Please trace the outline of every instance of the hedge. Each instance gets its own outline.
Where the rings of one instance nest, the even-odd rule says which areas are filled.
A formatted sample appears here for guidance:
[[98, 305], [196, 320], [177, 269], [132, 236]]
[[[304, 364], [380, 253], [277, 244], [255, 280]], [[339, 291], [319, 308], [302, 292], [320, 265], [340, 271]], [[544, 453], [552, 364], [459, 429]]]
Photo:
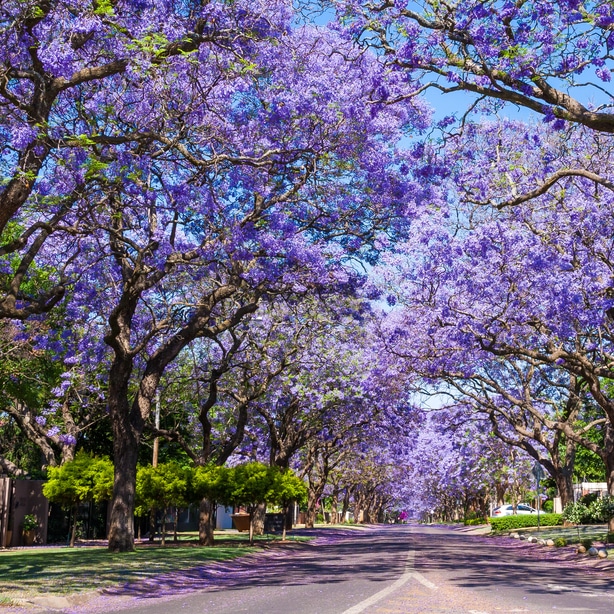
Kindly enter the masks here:
[[484, 518], [475, 518], [471, 519], [468, 519], [464, 520], [464, 525], [467, 526], [474, 526], [486, 524], [490, 521], [489, 520]]
[[[527, 514], [525, 515], [514, 515], [499, 517], [491, 517], [489, 520], [493, 532], [501, 532], [510, 531], [522, 528], [537, 526], [538, 514]], [[540, 526], [555, 526], [563, 524], [562, 514], [549, 513], [539, 514]]]

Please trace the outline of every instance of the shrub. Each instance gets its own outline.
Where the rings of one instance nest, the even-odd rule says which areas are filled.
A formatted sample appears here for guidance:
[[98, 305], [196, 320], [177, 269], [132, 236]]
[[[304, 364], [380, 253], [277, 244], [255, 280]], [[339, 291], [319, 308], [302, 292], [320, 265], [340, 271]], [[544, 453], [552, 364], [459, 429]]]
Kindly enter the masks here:
[[464, 521], [464, 525], [467, 526], [473, 526], [485, 524], [489, 522], [489, 520], [481, 517], [479, 518], [467, 519]]
[[558, 548], [559, 547], [563, 547], [567, 545], [567, 540], [563, 537], [558, 537], [553, 540], [554, 542], [554, 546]]
[[589, 538], [585, 538], [581, 540], [580, 543], [586, 550], [588, 550], [592, 547], [593, 543], [593, 541]]
[[563, 519], [573, 524], [584, 524], [589, 522], [591, 516], [588, 508], [583, 502], [577, 501], [579, 502], [566, 504], [562, 514]]
[[543, 504], [543, 511], [547, 513], [552, 513], [554, 508], [554, 504], [552, 500], [546, 500]]
[[[538, 518], [537, 514], [529, 514], [525, 515], [515, 515], [493, 518], [489, 519], [493, 532], [503, 532], [510, 531], [522, 528], [537, 526], [537, 522]], [[561, 525], [563, 521], [562, 514], [539, 514], [540, 525], [545, 526], [554, 526]]]
[[578, 500], [583, 504], [588, 507], [593, 503], [600, 497], [600, 493], [598, 492], [591, 492], [581, 496]]
[[608, 533], [604, 541], [608, 544], [614, 544], [614, 533]]
[[480, 519], [481, 515], [479, 511], [473, 510], [471, 510], [466, 513], [463, 521]]
[[26, 514], [23, 519], [22, 525], [23, 531], [27, 532], [33, 530], [37, 529], [39, 527], [39, 523], [37, 517], [33, 514]]
[[600, 523], [608, 522], [614, 515], [614, 497], [610, 495], [605, 495], [607, 496], [600, 497], [594, 500], [588, 507], [591, 522]]

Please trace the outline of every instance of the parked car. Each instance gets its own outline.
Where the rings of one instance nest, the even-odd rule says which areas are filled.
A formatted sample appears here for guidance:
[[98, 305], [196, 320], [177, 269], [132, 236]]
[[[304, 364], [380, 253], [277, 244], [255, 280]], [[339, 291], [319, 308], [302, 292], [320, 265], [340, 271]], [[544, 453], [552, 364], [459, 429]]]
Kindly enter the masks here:
[[[506, 516], [513, 515], [513, 504], [507, 504], [496, 508], [493, 512], [493, 516]], [[518, 515], [531, 514], [537, 514], [537, 509], [533, 508], [527, 504], [521, 503], [517, 505], [516, 512]]]

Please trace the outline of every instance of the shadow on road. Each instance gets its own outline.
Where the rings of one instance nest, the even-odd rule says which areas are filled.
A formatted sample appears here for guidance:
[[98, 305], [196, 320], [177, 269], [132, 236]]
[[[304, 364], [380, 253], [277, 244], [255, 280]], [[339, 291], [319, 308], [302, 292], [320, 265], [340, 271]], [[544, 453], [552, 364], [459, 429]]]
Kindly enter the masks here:
[[[235, 560], [206, 565], [103, 590], [105, 595], [119, 595], [150, 599], [194, 591], [238, 590], [256, 584], [260, 586], [283, 586], [318, 583], [327, 584], [342, 582], [350, 578], [380, 583], [393, 582], [403, 571], [409, 544], [405, 539], [399, 539], [399, 532], [390, 532], [385, 527], [357, 531], [329, 529], [301, 530], [300, 534], [318, 536], [314, 542], [291, 542], [286, 545], [276, 545]], [[388, 553], [384, 558], [381, 554], [382, 550]]]
[[528, 544], [527, 542], [500, 537], [493, 538], [459, 534], [449, 529], [430, 528], [422, 529], [415, 528], [412, 532], [411, 540], [416, 551], [416, 569], [428, 577], [429, 573], [443, 573], [460, 587], [491, 592], [497, 589], [523, 587], [526, 592], [535, 594], [572, 592], [588, 594], [596, 592], [614, 591], [614, 578], [596, 570], [581, 566], [570, 560], [564, 560], [558, 549]]
[[195, 591], [230, 591], [257, 586], [281, 587], [312, 584], [330, 585], [350, 580], [360, 580], [387, 586], [405, 572], [408, 550], [415, 550], [415, 570], [428, 578], [436, 578], [439, 573], [454, 585], [476, 591], [489, 592], [522, 587], [524, 591], [535, 594], [572, 592], [586, 594], [614, 591], [614, 580], [589, 569], [579, 567], [572, 562], [557, 560], [554, 549], [548, 550], [510, 539], [468, 535], [445, 528], [394, 525], [375, 527], [363, 531], [327, 529], [311, 531], [318, 536], [316, 542], [276, 545], [237, 560], [206, 565], [104, 590], [108, 596], [120, 595], [145, 600], [167, 597]]

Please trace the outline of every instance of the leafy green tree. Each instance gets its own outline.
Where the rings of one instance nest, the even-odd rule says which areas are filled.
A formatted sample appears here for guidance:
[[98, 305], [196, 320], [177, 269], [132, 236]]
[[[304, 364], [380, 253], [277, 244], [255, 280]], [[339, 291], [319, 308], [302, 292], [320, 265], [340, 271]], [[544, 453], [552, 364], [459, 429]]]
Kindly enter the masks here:
[[[190, 501], [199, 504], [199, 512], [201, 521], [199, 523], [199, 540], [202, 545], [214, 546], [214, 537], [212, 520], [212, 511], [217, 503], [231, 504], [230, 469], [210, 463], [206, 465], [197, 466], [193, 471], [190, 493]], [[206, 522], [202, 522], [203, 517], [206, 518]]]
[[273, 466], [268, 469], [272, 479], [272, 486], [271, 493], [272, 499], [268, 502], [277, 504], [282, 507], [284, 516], [282, 535], [284, 541], [286, 537], [286, 522], [289, 512], [289, 507], [292, 502], [304, 503], [307, 498], [307, 486], [304, 481], [294, 474], [292, 470]]
[[165, 546], [166, 536], [166, 528], [168, 509], [172, 507], [186, 507], [189, 502], [189, 491], [193, 470], [171, 461], [171, 462], [161, 464], [156, 467], [150, 466], [140, 466], [137, 472], [136, 495], [142, 506], [163, 508], [162, 531], [162, 545]]
[[288, 469], [281, 469], [275, 466], [268, 466], [260, 462], [255, 461], [239, 465], [228, 470], [228, 487], [227, 494], [229, 502], [245, 507], [250, 515], [250, 543], [253, 543], [253, 515], [258, 505], [268, 503], [277, 504], [287, 508], [288, 504], [293, 500], [305, 500], [307, 489], [303, 482]]
[[74, 546], [76, 536], [77, 514], [79, 505], [84, 502], [93, 501], [99, 502], [110, 498], [113, 490], [113, 463], [106, 457], [95, 457], [83, 451], [79, 451], [73, 460], [56, 467], [50, 467], [48, 471], [48, 480], [43, 487], [43, 494], [51, 501], [59, 504], [66, 509], [73, 509], [73, 522], [71, 534], [70, 547]]
[[253, 523], [253, 516], [257, 506], [273, 499], [273, 476], [268, 466], [259, 462], [248, 462], [229, 469], [228, 490], [229, 499], [233, 504], [245, 507], [250, 515], [250, 523], [249, 536], [250, 544], [253, 543], [254, 528]]

